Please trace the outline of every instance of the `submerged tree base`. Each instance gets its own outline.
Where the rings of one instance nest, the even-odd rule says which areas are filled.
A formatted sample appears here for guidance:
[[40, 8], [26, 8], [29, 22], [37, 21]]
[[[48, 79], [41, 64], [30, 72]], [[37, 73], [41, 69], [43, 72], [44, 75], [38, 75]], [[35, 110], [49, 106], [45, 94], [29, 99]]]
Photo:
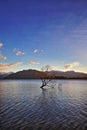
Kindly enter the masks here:
[[39, 88], [42, 88], [46, 86], [47, 85], [43, 85]]

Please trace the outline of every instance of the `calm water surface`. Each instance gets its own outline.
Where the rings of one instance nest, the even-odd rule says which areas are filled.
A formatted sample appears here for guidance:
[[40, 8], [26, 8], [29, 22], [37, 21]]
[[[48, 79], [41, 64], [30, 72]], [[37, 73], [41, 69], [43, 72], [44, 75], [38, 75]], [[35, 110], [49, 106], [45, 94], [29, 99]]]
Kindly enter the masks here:
[[56, 81], [57, 83], [55, 87], [46, 87], [45, 89], [41, 89], [40, 87], [41, 85], [41, 81], [37, 80], [6, 80], [4, 81], [0, 81], [0, 130], [87, 130], [87, 81], [85, 80], [58, 80]]

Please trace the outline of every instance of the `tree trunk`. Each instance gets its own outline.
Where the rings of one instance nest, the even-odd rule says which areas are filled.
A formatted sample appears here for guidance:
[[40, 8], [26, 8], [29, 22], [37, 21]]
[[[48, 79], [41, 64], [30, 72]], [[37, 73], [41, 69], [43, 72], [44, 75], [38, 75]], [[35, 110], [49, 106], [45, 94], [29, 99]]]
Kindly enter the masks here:
[[47, 85], [43, 85], [39, 88], [42, 88]]

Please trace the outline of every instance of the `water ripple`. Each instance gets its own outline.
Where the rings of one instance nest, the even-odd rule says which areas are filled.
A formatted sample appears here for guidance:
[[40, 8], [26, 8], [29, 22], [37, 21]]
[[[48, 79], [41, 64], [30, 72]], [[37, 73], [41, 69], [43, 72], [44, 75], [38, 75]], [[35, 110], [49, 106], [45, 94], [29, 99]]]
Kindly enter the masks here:
[[[80, 82], [72, 81], [71, 83], [67, 81], [66, 83], [62, 85], [60, 89], [56, 86], [55, 88], [48, 88], [41, 90], [40, 87], [40, 81], [39, 81], [35, 83], [35, 81], [29, 82], [31, 81], [22, 82], [24, 81], [15, 81], [13, 82], [9, 81], [9, 83], [5, 81], [1, 81], [4, 82], [0, 86], [0, 121], [1, 123], [0, 130], [87, 130], [87, 83], [85, 80], [85, 85], [83, 81], [82, 83], [79, 81]], [[63, 83], [65, 82], [64, 80]], [[83, 86], [82, 85], [82, 84], [83, 82]]]

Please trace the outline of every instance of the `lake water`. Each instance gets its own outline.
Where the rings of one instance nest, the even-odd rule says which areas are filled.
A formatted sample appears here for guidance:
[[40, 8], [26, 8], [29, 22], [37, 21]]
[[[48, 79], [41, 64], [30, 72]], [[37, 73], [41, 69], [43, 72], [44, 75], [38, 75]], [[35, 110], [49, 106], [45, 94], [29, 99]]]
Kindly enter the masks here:
[[41, 85], [41, 81], [39, 80], [1, 80], [0, 83], [0, 130], [87, 130], [87, 81], [85, 80], [57, 80], [56, 82], [56, 86], [54, 87], [46, 87], [45, 89], [41, 89], [40, 87]]

